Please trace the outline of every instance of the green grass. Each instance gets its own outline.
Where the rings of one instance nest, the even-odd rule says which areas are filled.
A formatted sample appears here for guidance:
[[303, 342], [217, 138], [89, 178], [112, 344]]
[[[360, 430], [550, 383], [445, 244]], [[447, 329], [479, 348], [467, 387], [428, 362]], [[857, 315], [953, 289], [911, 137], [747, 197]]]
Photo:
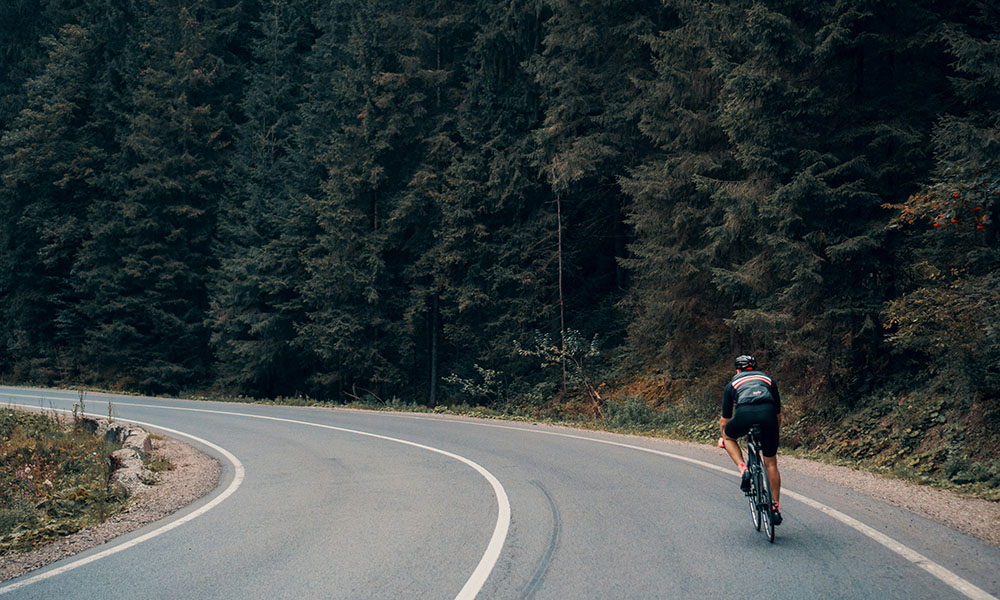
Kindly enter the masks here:
[[175, 469], [175, 465], [168, 459], [162, 456], [149, 454], [143, 460], [143, 466], [154, 474], [166, 471], [171, 471]]
[[64, 424], [50, 414], [22, 412], [0, 407], [0, 555], [15, 551], [28, 550], [51, 540], [103, 521], [122, 507], [125, 499], [114, 494], [108, 487], [111, 468], [109, 455], [115, 448], [96, 436]]

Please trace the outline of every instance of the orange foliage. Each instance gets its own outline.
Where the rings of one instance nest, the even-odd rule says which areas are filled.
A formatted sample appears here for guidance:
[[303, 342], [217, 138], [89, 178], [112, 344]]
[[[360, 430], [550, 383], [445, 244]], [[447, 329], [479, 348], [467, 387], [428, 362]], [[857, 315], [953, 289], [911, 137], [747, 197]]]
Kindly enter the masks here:
[[948, 193], [940, 187], [932, 188], [921, 194], [915, 194], [901, 204], [885, 203], [884, 208], [894, 209], [899, 212], [890, 222], [897, 227], [911, 226], [921, 220], [925, 220], [934, 228], [940, 228], [946, 225], [960, 225], [968, 222], [970, 229], [985, 230], [990, 223], [987, 210], [983, 208], [992, 202], [992, 194], [985, 182], [975, 182], [970, 185], [963, 185], [961, 191], [953, 190]]

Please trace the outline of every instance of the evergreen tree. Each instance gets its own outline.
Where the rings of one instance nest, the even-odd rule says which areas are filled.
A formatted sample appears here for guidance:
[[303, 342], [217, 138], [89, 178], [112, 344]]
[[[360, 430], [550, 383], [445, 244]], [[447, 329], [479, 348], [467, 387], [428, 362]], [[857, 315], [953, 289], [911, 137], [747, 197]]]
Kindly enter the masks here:
[[[641, 278], [635, 296], [640, 317], [632, 326], [633, 342], [655, 351], [671, 365], [691, 365], [688, 340], [700, 340], [693, 355], [704, 360], [746, 350], [774, 356], [792, 380], [808, 384], [831, 383], [838, 377], [857, 377], [856, 363], [875, 357], [880, 341], [875, 325], [890, 252], [881, 235], [883, 194], [919, 169], [919, 136], [905, 136], [919, 121], [897, 122], [904, 87], [877, 80], [858, 85], [877, 73], [874, 66], [892, 62], [896, 51], [919, 65], [919, 43], [898, 46], [880, 41], [891, 32], [876, 31], [893, 6], [874, 5], [875, 18], [857, 16], [857, 2], [805, 7], [783, 2], [694, 2], [676, 4], [677, 26], [651, 40], [659, 73], [646, 86], [654, 95], [652, 101], [640, 100], [644, 131], [664, 150], [664, 157], [635, 171], [626, 184], [636, 201], [631, 218], [639, 234], [632, 264]], [[893, 32], [912, 41], [926, 35], [927, 15], [915, 10], [908, 20], [891, 19]], [[666, 342], [658, 346], [655, 322], [662, 317], [672, 326]], [[868, 69], [858, 59], [858, 47], [866, 45]], [[885, 156], [881, 143], [893, 144], [899, 155]], [[717, 326], [723, 316], [728, 330]]]
[[0, 297], [4, 297], [4, 347], [15, 377], [22, 380], [49, 382], [66, 376], [73, 366], [65, 363], [80, 342], [81, 326], [75, 314], [75, 298], [69, 283], [76, 254], [86, 234], [86, 209], [97, 193], [98, 174], [105, 169], [105, 156], [99, 144], [91, 84], [95, 76], [94, 43], [87, 30], [68, 24], [55, 36], [42, 41], [49, 50], [44, 71], [26, 83], [27, 104], [0, 142], [4, 176], [0, 190], [0, 242], [4, 264], [0, 276]]
[[[766, 93], [757, 98], [760, 108], [746, 102], [730, 102], [723, 118], [741, 164], [762, 194], [758, 206], [766, 238], [758, 237], [760, 266], [770, 279], [759, 299], [747, 298], [746, 282], [732, 321], [750, 347], [770, 347], [781, 356], [778, 364], [805, 386], [819, 386], [835, 392], [826, 397], [851, 404], [858, 394], [838, 397], [837, 390], [858, 390], [875, 382], [884, 356], [877, 324], [880, 305], [892, 290], [885, 284], [891, 280], [892, 240], [884, 237], [881, 225], [885, 218], [882, 203], [909, 191], [927, 166], [926, 125], [940, 109], [944, 73], [930, 42], [938, 18], [922, 4], [840, 2], [831, 7], [800, 8], [776, 4], [773, 10], [756, 7], [747, 13], [747, 38], [753, 45], [752, 58], [729, 73], [726, 86], [734, 92], [751, 86]], [[719, 281], [733, 281], [734, 270], [720, 271]], [[913, 97], [922, 93], [927, 101], [915, 107]], [[798, 57], [792, 61], [774, 61], [774, 56]]]
[[74, 19], [73, 13], [81, 9], [71, 0], [8, 0], [0, 4], [0, 65], [4, 67], [0, 71], [0, 131], [6, 130], [26, 105], [25, 81], [39, 75], [47, 63], [48, 46], [45, 39], [58, 36], [63, 25], [74, 24], [87, 28], [85, 20]]
[[228, 70], [224, 51], [234, 13], [203, 1], [148, 5], [129, 33], [129, 44], [139, 53], [125, 57], [125, 82], [129, 86], [128, 127], [120, 136], [122, 151], [116, 159], [121, 195], [102, 199], [91, 213], [92, 230], [77, 267], [80, 274], [80, 290], [85, 299], [82, 310], [88, 321], [86, 355], [102, 380], [147, 391], [170, 390], [197, 382], [206, 375], [209, 362], [207, 330], [205, 324], [207, 305], [206, 276], [212, 261], [211, 245], [230, 123], [225, 111]]
[[395, 24], [404, 35], [398, 57], [403, 70], [406, 92], [417, 103], [412, 110], [420, 116], [409, 129], [408, 158], [400, 167], [401, 186], [391, 201], [392, 211], [387, 223], [387, 260], [395, 278], [404, 289], [392, 319], [398, 320], [400, 366], [411, 381], [426, 381], [426, 397], [431, 404], [436, 404], [442, 352], [442, 298], [454, 284], [445, 273], [445, 265], [435, 250], [448, 214], [447, 197], [451, 194], [449, 173], [454, 163], [465, 150], [461, 145], [459, 106], [465, 97], [463, 86], [465, 75], [464, 62], [475, 31], [476, 9], [461, 2], [438, 1], [427, 5], [421, 10], [407, 11]]
[[37, 6], [37, 0], [24, 0], [17, 2], [6, 2], [0, 5], [0, 65], [4, 66], [0, 75], [0, 131], [5, 131], [23, 106], [23, 83], [29, 71], [30, 57], [37, 50], [36, 37], [36, 24], [41, 16]]
[[413, 293], [421, 302], [431, 349], [439, 332], [437, 370], [431, 352], [431, 390], [435, 390], [433, 374], [473, 377], [485, 369], [504, 374], [508, 381], [534, 374], [519, 362], [513, 351], [518, 340], [528, 345], [534, 331], [548, 327], [557, 311], [550, 300], [553, 275], [550, 246], [554, 225], [543, 183], [531, 161], [534, 150], [533, 132], [540, 122], [538, 90], [523, 65], [540, 47], [543, 15], [537, 3], [527, 0], [501, 6], [491, 2], [474, 7], [468, 21], [474, 24], [474, 34], [466, 56], [454, 134], [446, 147], [451, 157], [432, 198], [438, 215], [431, 245], [414, 263], [413, 271], [425, 274], [426, 285]]
[[893, 205], [898, 211], [890, 227], [906, 234], [900, 258], [904, 268], [902, 294], [886, 305], [886, 325], [890, 344], [904, 355], [907, 368], [916, 363], [963, 391], [960, 397], [982, 397], [996, 405], [1000, 379], [1000, 279], [1000, 245], [996, 225], [1000, 216], [1000, 88], [1000, 37], [993, 26], [1000, 17], [1000, 11], [988, 2], [973, 2], [971, 10], [957, 11], [944, 20], [939, 31], [955, 70], [951, 80], [956, 96], [963, 101], [937, 121], [932, 137], [936, 163], [931, 182], [904, 202]]
[[[854, 317], [854, 299], [843, 300], [844, 290], [833, 285], [830, 250], [842, 243], [842, 252], [865, 252], [878, 243], [856, 237], [870, 234], [871, 213], [880, 203], [863, 182], [862, 162], [832, 144], [829, 127], [838, 122], [836, 90], [843, 86], [812, 50], [820, 18], [808, 10], [779, 2], [742, 5], [736, 2], [729, 63], [716, 62], [716, 72], [722, 81], [720, 122], [729, 139], [739, 169], [722, 180], [705, 182], [721, 207], [708, 233], [723, 263], [714, 270], [714, 284], [731, 299], [733, 312], [727, 323], [737, 335], [731, 352], [750, 351], [780, 357], [780, 365], [788, 374], [813, 373], [820, 382], [851, 369], [837, 360], [844, 340], [865, 324]], [[857, 220], [839, 218], [847, 211], [860, 216]], [[854, 272], [860, 282], [870, 273]]]
[[[334, 4], [321, 25], [324, 34], [319, 40], [316, 57], [325, 61], [314, 70], [328, 73], [333, 92], [331, 100], [317, 94], [308, 110], [322, 111], [330, 115], [326, 123], [328, 135], [319, 158], [325, 170], [322, 190], [312, 203], [320, 230], [305, 253], [309, 276], [300, 289], [308, 307], [307, 321], [301, 326], [302, 342], [316, 353], [319, 363], [311, 382], [325, 395], [337, 397], [370, 393], [379, 397], [402, 380], [395, 354], [399, 340], [393, 337], [392, 316], [393, 295], [400, 293], [385, 266], [386, 222], [391, 213], [391, 200], [400, 183], [409, 129], [422, 114], [419, 99], [405, 93], [408, 76], [399, 60], [399, 34], [391, 28], [400, 8], [389, 0], [361, 0]], [[347, 29], [347, 36], [337, 35]]]
[[211, 295], [212, 344], [216, 351], [216, 381], [228, 389], [271, 397], [301, 392], [310, 363], [307, 353], [297, 344], [296, 324], [304, 321], [304, 308], [297, 286], [306, 278], [301, 256], [314, 227], [297, 174], [302, 160], [314, 160], [296, 148], [295, 137], [306, 74], [305, 59], [312, 44], [311, 5], [298, 2], [274, 0], [266, 4], [253, 25], [254, 40], [250, 45], [252, 55], [242, 107], [243, 121], [237, 128], [219, 226], [219, 243], [216, 248], [220, 264], [213, 276]]
[[637, 92], [633, 81], [648, 69], [647, 51], [640, 38], [652, 32], [663, 8], [646, 2], [598, 2], [580, 3], [550, 0], [543, 4], [551, 11], [546, 23], [541, 53], [531, 59], [530, 68], [540, 89], [545, 120], [536, 131], [536, 160], [551, 189], [552, 211], [557, 214], [553, 250], [558, 264], [553, 299], [562, 312], [554, 328], [561, 332], [572, 326], [576, 314], [591, 327], [615, 333], [617, 319], [613, 307], [626, 283], [616, 259], [624, 256], [626, 237], [622, 215], [623, 196], [616, 179], [643, 154], [648, 146], [639, 133], [627, 103]]
[[654, 74], [640, 81], [629, 111], [639, 115], [639, 129], [657, 149], [620, 181], [629, 198], [628, 221], [634, 232], [628, 258], [621, 260], [632, 276], [629, 296], [624, 303], [630, 309], [629, 348], [638, 365], [663, 365], [672, 377], [694, 377], [723, 354], [730, 335], [724, 324], [727, 303], [712, 282], [712, 268], [720, 264], [707, 232], [715, 223], [718, 208], [710, 190], [697, 182], [707, 179], [723, 179], [737, 170], [726, 134], [719, 123], [722, 80], [713, 70], [714, 60], [726, 52], [717, 43], [726, 33], [727, 21], [697, 1], [672, 3], [672, 14], [664, 16], [662, 30], [644, 38], [651, 52]]

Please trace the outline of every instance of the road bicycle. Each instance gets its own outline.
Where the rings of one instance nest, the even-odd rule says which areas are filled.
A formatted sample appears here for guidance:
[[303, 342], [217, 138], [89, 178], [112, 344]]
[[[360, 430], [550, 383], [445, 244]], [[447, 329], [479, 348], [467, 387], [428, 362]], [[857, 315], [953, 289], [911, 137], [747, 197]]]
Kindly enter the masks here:
[[750, 490], [746, 492], [752, 520], [756, 530], [760, 531], [762, 525], [769, 542], [773, 543], [775, 534], [774, 517], [774, 512], [771, 487], [762, 460], [760, 452], [761, 445], [760, 438], [761, 433], [758, 425], [753, 425], [748, 434], [747, 470], [750, 474]]

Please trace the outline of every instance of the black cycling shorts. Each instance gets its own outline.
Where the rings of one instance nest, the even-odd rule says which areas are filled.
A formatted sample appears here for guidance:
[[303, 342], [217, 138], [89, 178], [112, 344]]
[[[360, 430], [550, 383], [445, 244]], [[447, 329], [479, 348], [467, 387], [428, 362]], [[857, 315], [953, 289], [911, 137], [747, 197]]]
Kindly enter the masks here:
[[736, 439], [746, 435], [753, 424], [759, 424], [761, 431], [762, 454], [766, 457], [772, 457], [776, 455], [779, 442], [777, 414], [773, 404], [768, 403], [762, 404], [737, 406], [731, 420], [727, 422], [724, 430], [726, 435]]

